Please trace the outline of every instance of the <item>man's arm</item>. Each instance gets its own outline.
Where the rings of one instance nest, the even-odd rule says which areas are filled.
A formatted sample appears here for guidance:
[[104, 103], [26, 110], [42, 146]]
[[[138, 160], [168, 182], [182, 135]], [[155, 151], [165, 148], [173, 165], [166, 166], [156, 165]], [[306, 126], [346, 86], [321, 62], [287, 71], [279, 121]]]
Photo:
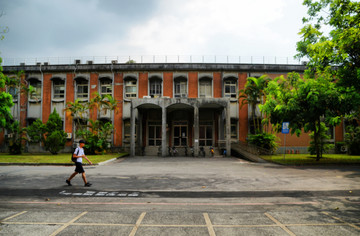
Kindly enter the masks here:
[[84, 155], [82, 156], [88, 161], [91, 166], [92, 164], [92, 162]]

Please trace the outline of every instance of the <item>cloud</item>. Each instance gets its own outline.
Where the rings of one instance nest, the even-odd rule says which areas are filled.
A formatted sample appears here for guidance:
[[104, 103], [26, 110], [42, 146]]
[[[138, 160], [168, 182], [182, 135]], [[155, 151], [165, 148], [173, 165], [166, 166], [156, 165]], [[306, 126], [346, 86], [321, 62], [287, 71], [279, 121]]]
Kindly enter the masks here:
[[263, 1], [257, 0], [236, 1], [226, 0], [221, 1], [213, 0], [204, 1], [202, 0], [184, 0], [180, 2], [173, 0], [165, 0], [159, 5], [163, 6], [162, 13], [153, 17], [145, 24], [134, 26], [131, 30], [126, 41], [129, 42], [129, 46], [135, 48], [139, 48], [146, 53], [163, 54], [214, 53], [218, 54], [221, 53], [230, 54], [242, 52], [248, 46], [247, 44], [254, 41], [260, 43], [267, 41], [277, 41], [282, 39], [281, 35], [271, 30], [272, 26], [283, 16], [284, 0]]
[[295, 54], [295, 44], [298, 39], [297, 33], [301, 26], [301, 18], [306, 14], [299, 1], [287, 0], [188, 0], [72, 0], [14, 0], [0, 2], [0, 8], [6, 13], [1, 19], [1, 26], [7, 26], [11, 29], [0, 44], [0, 52], [8, 57], [75, 56], [156, 55], [230, 55], [291, 56]]

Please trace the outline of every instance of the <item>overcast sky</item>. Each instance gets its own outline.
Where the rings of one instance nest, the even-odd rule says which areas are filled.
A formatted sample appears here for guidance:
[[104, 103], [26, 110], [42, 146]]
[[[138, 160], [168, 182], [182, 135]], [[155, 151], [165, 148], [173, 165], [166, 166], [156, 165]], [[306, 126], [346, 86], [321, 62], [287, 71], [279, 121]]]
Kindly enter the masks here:
[[0, 26], [9, 28], [8, 32], [0, 43], [1, 57], [9, 57], [106, 56], [151, 55], [216, 55], [293, 57], [296, 53], [296, 42], [300, 39], [298, 33], [302, 25], [302, 18], [306, 13], [306, 9], [302, 4], [302, 0], [0, 0], [0, 8], [3, 14], [0, 20]]

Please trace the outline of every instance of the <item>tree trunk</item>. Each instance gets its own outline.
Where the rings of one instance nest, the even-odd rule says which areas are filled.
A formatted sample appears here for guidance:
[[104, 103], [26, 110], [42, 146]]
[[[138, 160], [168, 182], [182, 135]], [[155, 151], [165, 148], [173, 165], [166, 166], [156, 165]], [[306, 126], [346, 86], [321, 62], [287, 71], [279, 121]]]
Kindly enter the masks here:
[[315, 122], [315, 128], [314, 135], [316, 151], [316, 161], [319, 161], [321, 158], [320, 148], [321, 142], [320, 138], [321, 134], [320, 136], [321, 132], [320, 130], [321, 128], [321, 124], [320, 120], [316, 123], [318, 123], [318, 128]]

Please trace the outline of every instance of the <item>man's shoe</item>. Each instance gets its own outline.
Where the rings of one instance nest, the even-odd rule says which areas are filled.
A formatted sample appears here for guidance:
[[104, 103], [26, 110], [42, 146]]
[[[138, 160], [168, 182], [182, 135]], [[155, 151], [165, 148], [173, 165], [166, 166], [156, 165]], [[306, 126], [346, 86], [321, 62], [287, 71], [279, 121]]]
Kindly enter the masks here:
[[67, 186], [72, 186], [72, 185], [69, 180], [66, 180], [66, 183], [69, 185]]
[[90, 187], [92, 184], [88, 182], [89, 183], [87, 183], [83, 186], [87, 187]]

